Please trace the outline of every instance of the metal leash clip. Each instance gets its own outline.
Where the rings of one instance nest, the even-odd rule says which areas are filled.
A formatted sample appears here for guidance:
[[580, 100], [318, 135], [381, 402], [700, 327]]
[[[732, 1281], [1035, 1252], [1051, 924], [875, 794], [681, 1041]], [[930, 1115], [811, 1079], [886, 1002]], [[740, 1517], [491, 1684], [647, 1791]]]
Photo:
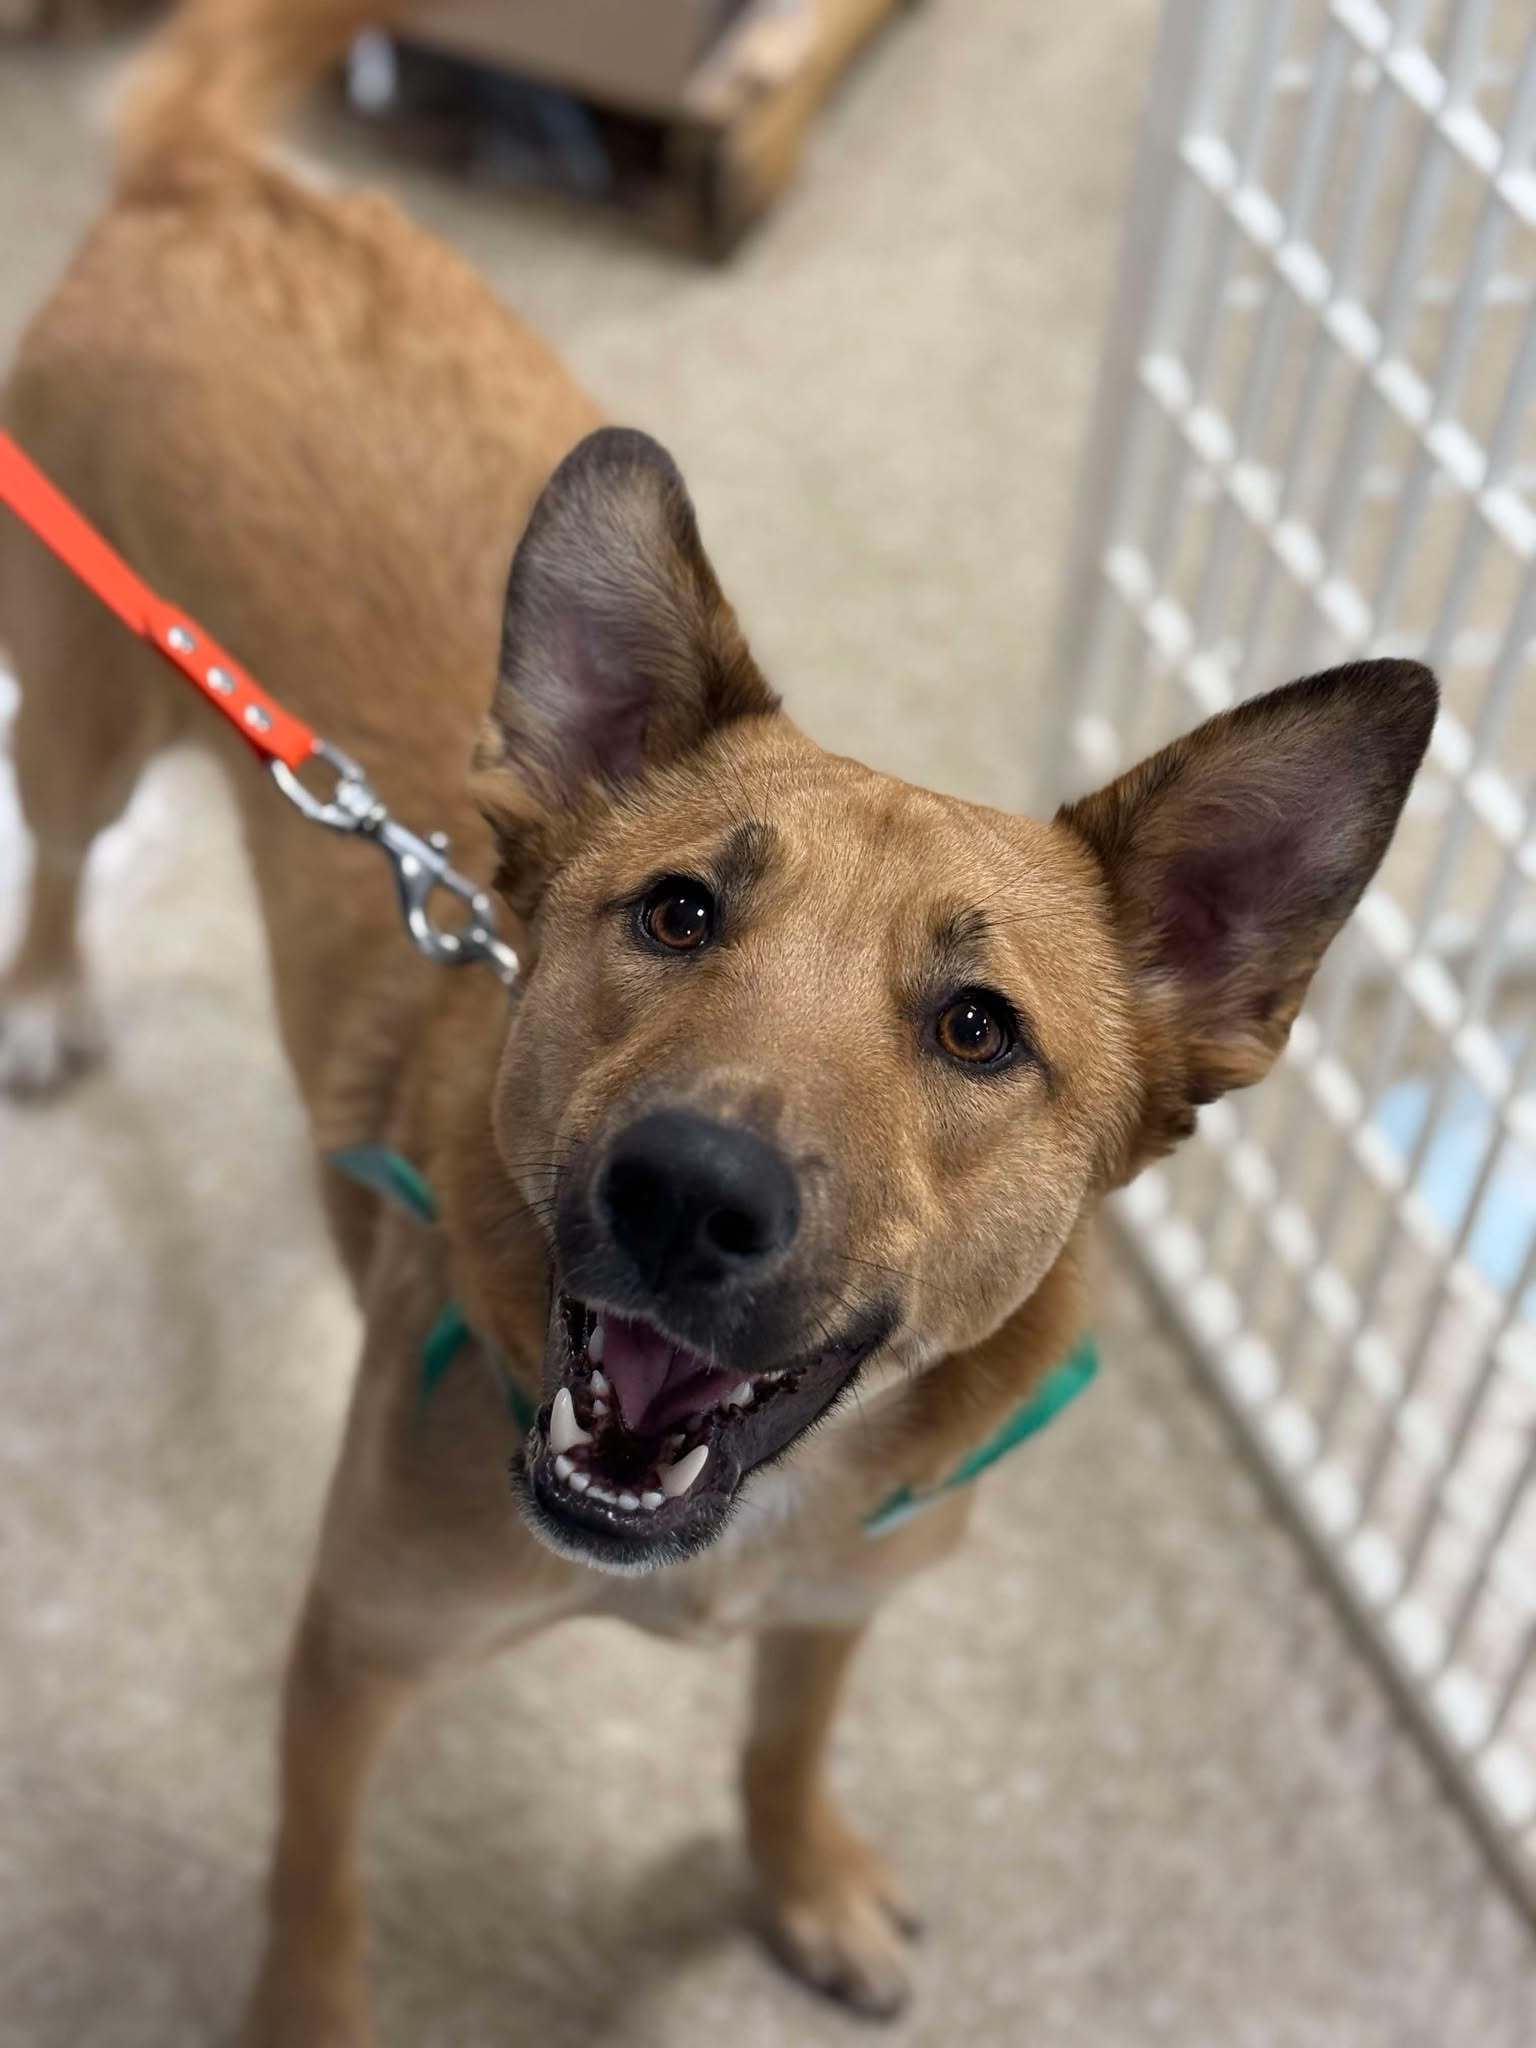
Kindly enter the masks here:
[[[445, 965], [486, 964], [509, 989], [521, 971], [517, 954], [496, 932], [494, 905], [486, 893], [450, 864], [448, 836], [438, 831], [423, 838], [395, 820], [374, 791], [362, 767], [328, 741], [315, 740], [315, 753], [336, 770], [337, 782], [330, 798], [315, 796], [286, 763], [273, 759], [269, 764], [271, 776], [286, 798], [308, 819], [339, 833], [364, 836], [380, 847], [390, 861], [406, 928], [415, 945], [432, 960]], [[468, 920], [459, 930], [450, 929], [433, 922], [428, 907], [434, 894], [443, 890], [467, 906]]]

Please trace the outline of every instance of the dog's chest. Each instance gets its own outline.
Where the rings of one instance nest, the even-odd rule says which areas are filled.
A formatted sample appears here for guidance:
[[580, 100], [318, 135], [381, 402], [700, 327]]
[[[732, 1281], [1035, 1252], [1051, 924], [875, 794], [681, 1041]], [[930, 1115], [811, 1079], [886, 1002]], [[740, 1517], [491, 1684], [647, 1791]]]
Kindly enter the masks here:
[[802, 1492], [791, 1472], [762, 1474], [727, 1530], [700, 1559], [618, 1585], [606, 1607], [631, 1623], [674, 1640], [713, 1643], [768, 1628], [854, 1625], [867, 1614], [872, 1594], [868, 1575], [807, 1543], [798, 1526]]

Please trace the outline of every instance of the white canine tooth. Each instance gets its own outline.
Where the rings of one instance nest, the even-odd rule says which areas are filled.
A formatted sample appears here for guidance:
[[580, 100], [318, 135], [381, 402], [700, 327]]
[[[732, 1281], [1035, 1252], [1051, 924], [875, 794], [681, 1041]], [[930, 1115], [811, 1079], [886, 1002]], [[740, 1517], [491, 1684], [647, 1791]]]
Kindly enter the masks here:
[[752, 1382], [744, 1379], [726, 1396], [726, 1405], [738, 1408], [747, 1406], [752, 1401], [754, 1390]]
[[667, 1498], [677, 1498], [687, 1493], [701, 1473], [708, 1459], [709, 1449], [706, 1444], [700, 1444], [674, 1464], [660, 1468], [659, 1474], [662, 1491]]
[[609, 1402], [600, 1398], [594, 1401], [593, 1410], [595, 1418], [600, 1420], [606, 1418], [610, 1412]]
[[[587, 1343], [587, 1355], [590, 1362], [594, 1367], [599, 1366], [605, 1354], [606, 1334], [604, 1320], [599, 1316]], [[600, 1373], [594, 1373], [594, 1385], [607, 1386]]]
[[554, 1469], [557, 1477], [563, 1480], [569, 1480], [575, 1470], [574, 1461], [568, 1456], [561, 1454], [555, 1458]]
[[610, 1385], [606, 1377], [600, 1369], [594, 1369], [591, 1375], [591, 1387], [595, 1396], [605, 1396], [610, 1390]]
[[578, 1423], [571, 1394], [568, 1388], [562, 1387], [553, 1399], [549, 1429], [549, 1446], [556, 1454], [565, 1453], [592, 1440], [591, 1436]]
[[638, 1509], [640, 1505], [639, 1497], [626, 1489], [618, 1495], [618, 1504], [623, 1511], [632, 1512]]
[[569, 1483], [573, 1491], [584, 1494], [592, 1484], [590, 1474], [580, 1470], [574, 1470], [570, 1477]]
[[642, 1509], [652, 1513], [663, 1505], [665, 1497], [661, 1492], [653, 1490], [646, 1490], [639, 1496], [639, 1504]]

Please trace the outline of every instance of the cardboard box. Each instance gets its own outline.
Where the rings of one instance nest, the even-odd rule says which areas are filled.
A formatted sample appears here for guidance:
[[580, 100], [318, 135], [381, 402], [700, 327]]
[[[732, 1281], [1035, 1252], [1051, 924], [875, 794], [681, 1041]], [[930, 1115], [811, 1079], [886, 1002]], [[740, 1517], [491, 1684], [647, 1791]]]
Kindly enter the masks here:
[[414, 42], [487, 62], [587, 98], [648, 113], [666, 114], [680, 106], [685, 85], [735, 18], [745, 11], [751, 0], [436, 0], [436, 4], [400, 25]]

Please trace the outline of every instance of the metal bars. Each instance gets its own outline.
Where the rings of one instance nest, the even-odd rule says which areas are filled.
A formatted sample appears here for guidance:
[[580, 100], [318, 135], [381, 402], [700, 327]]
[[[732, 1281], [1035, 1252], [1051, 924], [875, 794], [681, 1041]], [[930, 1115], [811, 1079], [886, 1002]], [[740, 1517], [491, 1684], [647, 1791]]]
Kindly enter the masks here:
[[1419, 654], [1441, 673], [1445, 708], [1402, 831], [1265, 1088], [1210, 1107], [1193, 1142], [1120, 1199], [1119, 1223], [1512, 1885], [1536, 1914], [1536, 627], [1536, 26], [1527, 0], [1166, 0], [1063, 603], [1051, 798], [1081, 791], [1208, 714], [1295, 673], [1369, 651]]

